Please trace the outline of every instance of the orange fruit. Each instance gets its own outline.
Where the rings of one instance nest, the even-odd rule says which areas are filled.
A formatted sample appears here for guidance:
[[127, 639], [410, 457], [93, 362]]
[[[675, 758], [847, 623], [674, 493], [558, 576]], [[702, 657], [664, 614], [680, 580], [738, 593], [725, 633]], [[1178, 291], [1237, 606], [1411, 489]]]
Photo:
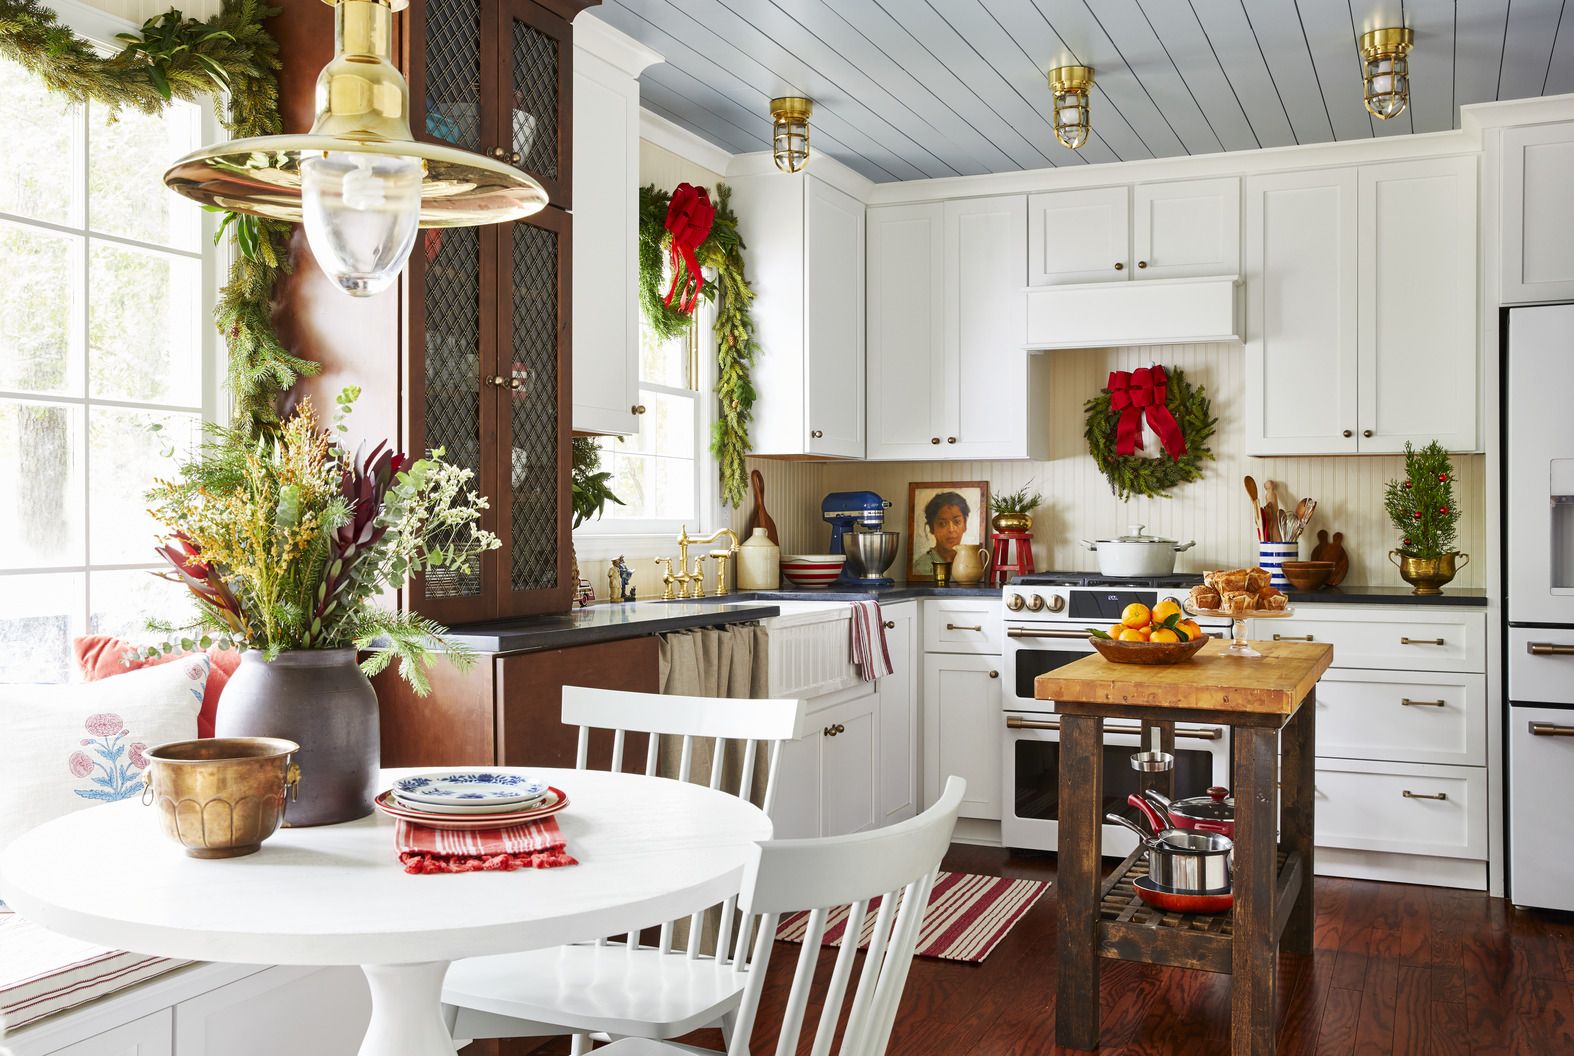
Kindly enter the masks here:
[[1149, 641], [1153, 630], [1152, 626], [1146, 626], [1136, 629], [1141, 638], [1144, 642]]
[[1140, 642], [1147, 641], [1143, 630], [1132, 628], [1123, 628], [1117, 638], [1122, 641]]
[[1172, 616], [1181, 614], [1183, 610], [1177, 602], [1170, 597], [1158, 603], [1153, 609], [1151, 615], [1152, 623], [1162, 623]]
[[1175, 643], [1180, 641], [1179, 636], [1173, 631], [1165, 628], [1161, 628], [1152, 632], [1150, 641], [1156, 643]]
[[1113, 639], [1119, 639], [1126, 628], [1121, 624], [1114, 624], [1108, 630], [1109, 637]]
[[1140, 603], [1133, 602], [1124, 608], [1121, 621], [1125, 627], [1134, 629], [1146, 627], [1150, 623], [1152, 614], [1148, 607]]
[[1199, 625], [1195, 621], [1189, 620], [1183, 620], [1177, 626], [1186, 633], [1190, 641], [1202, 636], [1203, 632]]

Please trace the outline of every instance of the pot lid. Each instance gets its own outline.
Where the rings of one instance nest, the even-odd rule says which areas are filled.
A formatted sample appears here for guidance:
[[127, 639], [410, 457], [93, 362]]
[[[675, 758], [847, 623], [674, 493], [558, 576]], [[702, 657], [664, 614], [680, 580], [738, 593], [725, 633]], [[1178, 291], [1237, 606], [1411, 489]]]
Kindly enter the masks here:
[[1172, 814], [1196, 820], [1207, 820], [1223, 822], [1233, 822], [1234, 818], [1235, 805], [1226, 788], [1214, 786], [1208, 789], [1205, 796], [1192, 797], [1174, 801], [1169, 808]]
[[1176, 540], [1157, 537], [1145, 533], [1145, 525], [1132, 525], [1128, 527], [1128, 534], [1114, 538], [1096, 539], [1095, 543], [1137, 543], [1174, 545]]

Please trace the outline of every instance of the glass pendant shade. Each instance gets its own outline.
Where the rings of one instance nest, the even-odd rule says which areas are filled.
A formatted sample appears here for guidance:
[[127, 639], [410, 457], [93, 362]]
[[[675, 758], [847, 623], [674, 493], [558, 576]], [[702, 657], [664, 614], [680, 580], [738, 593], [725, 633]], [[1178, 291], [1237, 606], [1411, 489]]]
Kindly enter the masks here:
[[235, 140], [199, 150], [177, 161], [164, 175], [166, 185], [187, 198], [228, 211], [305, 224], [309, 243], [320, 265], [347, 293], [369, 295], [387, 287], [409, 257], [417, 228], [471, 226], [516, 220], [540, 211], [548, 198], [538, 181], [506, 162], [449, 146], [416, 141], [411, 133], [408, 86], [390, 60], [393, 35], [392, 14], [409, 0], [325, 0], [335, 8], [336, 55], [319, 75], [316, 87], [317, 114], [310, 133]]
[[1412, 31], [1407, 27], [1371, 31], [1363, 35], [1361, 41], [1364, 83], [1364, 103], [1368, 113], [1381, 120], [1388, 120], [1399, 116], [1407, 109], [1409, 98], [1408, 55], [1413, 43]]
[[1049, 70], [1048, 80], [1053, 94], [1053, 129], [1057, 139], [1069, 149], [1078, 149], [1088, 141], [1091, 131], [1089, 96], [1094, 80], [1093, 69], [1083, 66], [1068, 66]]
[[773, 161], [779, 170], [786, 173], [797, 173], [805, 168], [810, 158], [809, 121], [812, 111], [812, 101], [801, 97], [781, 97], [772, 100], [770, 105], [773, 124]]

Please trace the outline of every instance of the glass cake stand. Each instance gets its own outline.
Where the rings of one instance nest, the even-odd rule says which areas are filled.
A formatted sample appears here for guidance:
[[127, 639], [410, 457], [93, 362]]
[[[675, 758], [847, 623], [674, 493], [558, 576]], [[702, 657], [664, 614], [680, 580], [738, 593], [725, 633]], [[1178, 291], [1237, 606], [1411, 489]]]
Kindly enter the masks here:
[[1233, 621], [1233, 634], [1231, 644], [1224, 650], [1223, 655], [1244, 658], [1256, 658], [1264, 655], [1250, 646], [1246, 636], [1246, 621], [1250, 619], [1275, 619], [1288, 617], [1294, 614], [1293, 608], [1288, 606], [1282, 610], [1256, 610], [1243, 614], [1194, 607], [1188, 599], [1182, 602], [1183, 610], [1194, 616], [1229, 619]]

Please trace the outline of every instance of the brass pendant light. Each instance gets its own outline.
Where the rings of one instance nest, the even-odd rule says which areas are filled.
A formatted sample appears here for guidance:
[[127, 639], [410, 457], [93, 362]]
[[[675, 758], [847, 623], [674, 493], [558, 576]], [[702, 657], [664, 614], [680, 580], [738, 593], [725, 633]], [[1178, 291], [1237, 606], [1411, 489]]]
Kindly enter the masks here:
[[1048, 81], [1053, 94], [1052, 124], [1057, 139], [1065, 146], [1075, 151], [1088, 141], [1091, 131], [1089, 97], [1094, 81], [1094, 71], [1091, 67], [1075, 65], [1056, 67], [1048, 72]]
[[801, 97], [779, 97], [771, 100], [770, 108], [773, 125], [772, 150], [774, 164], [784, 173], [797, 173], [805, 168], [810, 158], [809, 123], [813, 105], [811, 100]]
[[519, 219], [540, 211], [548, 197], [537, 181], [505, 161], [455, 147], [416, 141], [411, 131], [408, 85], [391, 62], [392, 14], [407, 7], [408, 0], [324, 0], [335, 9], [336, 55], [319, 75], [316, 88], [317, 114], [310, 133], [241, 139], [203, 148], [175, 162], [163, 176], [167, 186], [188, 198], [229, 211], [304, 224], [318, 263], [351, 295], [369, 295], [389, 286], [408, 257], [418, 227], [476, 226]]
[[1407, 109], [1409, 98], [1408, 55], [1413, 45], [1413, 33], [1409, 27], [1379, 28], [1364, 33], [1359, 41], [1363, 61], [1364, 103], [1368, 113], [1381, 120], [1389, 120], [1402, 114]]

